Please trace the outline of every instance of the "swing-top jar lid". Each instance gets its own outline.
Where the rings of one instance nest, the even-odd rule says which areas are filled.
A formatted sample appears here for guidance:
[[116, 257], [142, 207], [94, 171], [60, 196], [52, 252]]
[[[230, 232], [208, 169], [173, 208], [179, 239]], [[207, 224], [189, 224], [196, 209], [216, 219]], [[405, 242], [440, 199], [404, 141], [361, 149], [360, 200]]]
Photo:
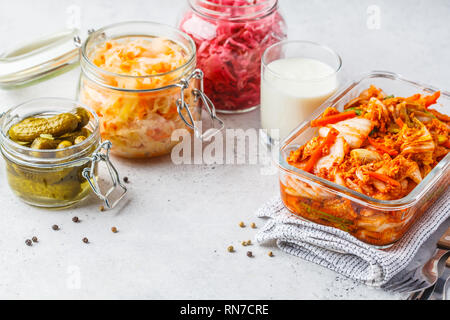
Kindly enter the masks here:
[[75, 65], [79, 60], [79, 47], [74, 39], [78, 39], [79, 29], [67, 29], [62, 31], [37, 38], [33, 40], [24, 42], [8, 48], [0, 52], [0, 87], [15, 87], [27, 84], [43, 78], [63, 72], [68, 70], [70, 66]]

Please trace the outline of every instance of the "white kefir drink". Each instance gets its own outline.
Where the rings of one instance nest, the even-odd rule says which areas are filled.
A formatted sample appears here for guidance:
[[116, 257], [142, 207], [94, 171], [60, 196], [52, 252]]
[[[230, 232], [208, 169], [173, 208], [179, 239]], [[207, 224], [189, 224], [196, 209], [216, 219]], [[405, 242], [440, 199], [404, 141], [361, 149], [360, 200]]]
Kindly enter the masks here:
[[336, 70], [329, 65], [321, 61], [309, 58], [294, 57], [275, 60], [267, 64], [263, 72], [261, 88], [261, 114], [262, 128], [268, 130], [269, 136], [272, 129], [279, 129], [279, 138], [282, 139], [286, 138], [288, 134], [307, 118], [328, 98], [336, 92], [338, 85]]

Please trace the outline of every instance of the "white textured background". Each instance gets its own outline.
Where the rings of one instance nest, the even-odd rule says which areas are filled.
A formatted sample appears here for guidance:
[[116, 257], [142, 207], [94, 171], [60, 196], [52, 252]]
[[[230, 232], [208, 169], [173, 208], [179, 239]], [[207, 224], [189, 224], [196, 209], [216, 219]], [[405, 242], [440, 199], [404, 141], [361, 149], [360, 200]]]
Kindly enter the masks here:
[[[131, 161], [115, 159], [121, 173], [131, 179], [129, 200], [122, 209], [108, 213], [98, 213], [99, 202], [94, 199], [68, 211], [50, 212], [28, 207], [12, 196], [4, 178], [4, 170], [0, 170], [0, 253], [0, 298], [148, 298], [323, 299], [395, 299], [403, 297], [356, 284], [326, 269], [273, 250], [276, 256], [269, 259], [266, 254], [269, 248], [251, 247], [256, 257], [248, 259], [238, 241], [252, 239], [253, 231], [236, 227], [239, 221], [263, 223], [253, 217], [253, 212], [268, 198], [278, 192], [276, 176], [261, 176], [257, 166], [172, 166], [168, 157], [145, 161]], [[354, 76], [374, 69], [398, 72], [407, 77], [448, 90], [450, 86], [450, 2], [445, 0], [418, 1], [336, 0], [311, 1], [281, 0], [281, 7], [288, 21], [290, 39], [306, 39], [326, 44], [340, 53], [344, 61], [343, 78], [350, 79]], [[185, 0], [133, 0], [127, 1], [107, 0], [20, 0], [12, 1], [0, 0], [0, 48], [63, 28], [67, 20], [67, 8], [74, 3], [82, 9], [82, 26], [84, 30], [126, 20], [151, 20], [174, 25], [185, 4]], [[74, 97], [79, 68], [49, 81], [17, 90], [0, 91], [0, 111], [31, 98], [46, 96]], [[228, 127], [259, 127], [259, 115], [257, 111], [246, 115], [225, 117]], [[373, 31], [367, 28], [367, 7], [377, 4], [381, 11], [381, 28]], [[449, 220], [423, 249], [410, 267], [418, 264], [428, 258], [439, 234], [450, 225]], [[24, 239], [37, 235], [41, 242], [31, 248], [25, 246]], [[239, 249], [234, 255], [228, 254], [225, 249], [230, 243]], [[70, 219], [76, 214], [83, 222], [75, 225]], [[121, 232], [113, 235], [109, 229], [116, 225]], [[53, 224], [61, 225], [58, 233], [50, 230]], [[80, 240], [86, 236], [92, 243], [86, 246]], [[79, 278], [80, 287], [74, 286]]]

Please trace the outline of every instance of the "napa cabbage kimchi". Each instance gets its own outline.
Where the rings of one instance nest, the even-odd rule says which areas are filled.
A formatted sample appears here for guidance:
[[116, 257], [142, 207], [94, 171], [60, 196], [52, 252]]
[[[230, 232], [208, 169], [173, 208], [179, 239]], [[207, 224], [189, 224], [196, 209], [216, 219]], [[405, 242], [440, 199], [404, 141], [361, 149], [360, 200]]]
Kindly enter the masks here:
[[[296, 150], [291, 152], [286, 160], [290, 165], [375, 199], [390, 201], [403, 198], [411, 192], [450, 150], [449, 132], [450, 124], [450, 117], [437, 111], [433, 106], [437, 103], [440, 96], [440, 91], [428, 95], [418, 94], [408, 97], [387, 96], [380, 88], [372, 86], [346, 104], [342, 112], [332, 107], [327, 108], [320, 117], [311, 122], [311, 127], [317, 127], [318, 135]], [[413, 220], [404, 213], [383, 212], [359, 205], [345, 198], [336, 196], [325, 189], [295, 178], [293, 175], [287, 174], [281, 178], [281, 192], [284, 203], [293, 212], [312, 221], [346, 230], [366, 242], [379, 245], [383, 245], [394, 242], [405, 232], [405, 227]]]

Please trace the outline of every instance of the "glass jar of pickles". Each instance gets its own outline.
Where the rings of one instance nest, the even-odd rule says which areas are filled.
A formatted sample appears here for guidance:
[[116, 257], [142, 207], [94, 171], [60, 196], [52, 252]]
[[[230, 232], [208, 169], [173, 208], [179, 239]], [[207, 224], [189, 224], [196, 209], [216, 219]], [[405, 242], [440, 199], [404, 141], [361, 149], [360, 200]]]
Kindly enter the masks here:
[[[179, 141], [172, 141], [172, 133], [178, 129], [192, 129], [199, 138], [206, 138], [200, 133], [196, 122], [201, 120], [202, 106], [207, 109], [213, 121], [223, 127], [223, 123], [216, 117], [214, 107], [209, 99], [203, 94], [203, 72], [196, 69], [196, 51], [194, 42], [189, 36], [172, 27], [150, 22], [126, 22], [103, 28], [91, 33], [88, 39], [81, 46], [81, 65], [82, 71], [78, 92], [80, 101], [89, 106], [98, 114], [100, 121], [100, 132], [102, 137], [112, 142], [114, 146], [112, 152], [117, 155], [129, 158], [144, 158], [168, 154]], [[190, 135], [190, 130], [183, 131]]]
[[[109, 160], [108, 152], [112, 144], [107, 141], [102, 143], [100, 138], [98, 117], [93, 110], [75, 101], [65, 99], [49, 98], [43, 98], [30, 101], [13, 108], [1, 116], [0, 133], [1, 152], [5, 160], [6, 174], [9, 185], [14, 193], [25, 202], [31, 205], [50, 208], [58, 208], [70, 206], [86, 198], [92, 189], [106, 203], [107, 207], [112, 207], [125, 195], [126, 189], [120, 181], [117, 172]], [[113, 182], [113, 186], [104, 196], [97, 183], [97, 170], [99, 162], [105, 162], [107, 166]], [[121, 188], [121, 193], [112, 204], [108, 196], [117, 188]]]

